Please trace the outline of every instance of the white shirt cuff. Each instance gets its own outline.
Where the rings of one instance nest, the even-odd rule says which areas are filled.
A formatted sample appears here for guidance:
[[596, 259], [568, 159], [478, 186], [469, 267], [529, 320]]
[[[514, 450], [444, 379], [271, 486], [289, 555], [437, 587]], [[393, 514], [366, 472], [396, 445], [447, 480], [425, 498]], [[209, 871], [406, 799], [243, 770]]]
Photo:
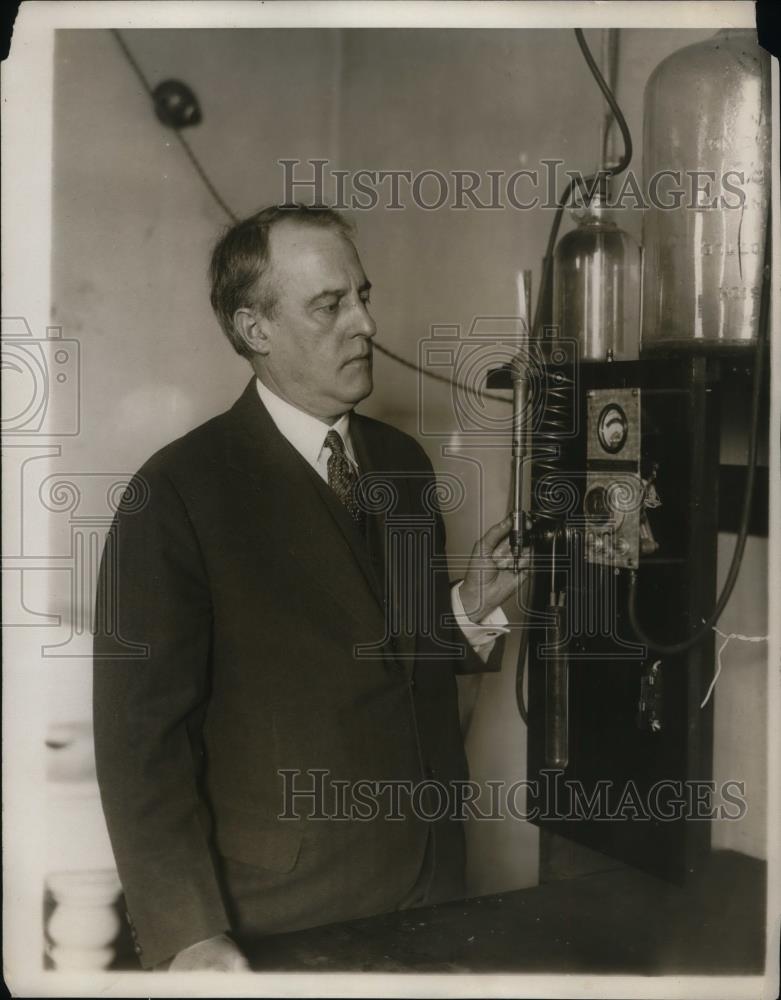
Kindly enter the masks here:
[[452, 608], [455, 619], [466, 639], [474, 650], [489, 654], [488, 643], [492, 647], [494, 642], [499, 636], [510, 632], [508, 619], [500, 606], [496, 608], [479, 623], [473, 622], [465, 613], [460, 596], [460, 589], [463, 581], [459, 581], [451, 588], [451, 598]]

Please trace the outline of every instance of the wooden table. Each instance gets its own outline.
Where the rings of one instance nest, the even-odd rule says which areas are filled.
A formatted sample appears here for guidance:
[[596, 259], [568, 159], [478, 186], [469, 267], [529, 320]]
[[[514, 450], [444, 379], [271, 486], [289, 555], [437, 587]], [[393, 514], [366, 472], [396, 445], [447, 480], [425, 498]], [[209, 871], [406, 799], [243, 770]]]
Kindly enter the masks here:
[[700, 877], [683, 888], [626, 867], [540, 885], [534, 888], [270, 937], [261, 941], [251, 956], [256, 971], [317, 971], [412, 972], [692, 974], [760, 974], [764, 965], [766, 868], [763, 862], [732, 852], [716, 852]]

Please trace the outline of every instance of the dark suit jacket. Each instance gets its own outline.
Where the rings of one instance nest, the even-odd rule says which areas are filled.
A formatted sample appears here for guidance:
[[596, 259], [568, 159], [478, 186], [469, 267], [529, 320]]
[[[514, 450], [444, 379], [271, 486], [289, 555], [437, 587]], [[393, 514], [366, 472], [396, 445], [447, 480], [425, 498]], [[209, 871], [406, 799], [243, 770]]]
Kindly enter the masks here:
[[[400, 796], [401, 818], [335, 819], [310, 818], [311, 800], [297, 800], [299, 819], [278, 819], [284, 808], [282, 770], [297, 772], [296, 789], [312, 788], [312, 769], [326, 770], [325, 789], [334, 781], [450, 781], [467, 777], [454, 673], [499, 669], [500, 642], [485, 667], [451, 621], [443, 522], [436, 508], [433, 473], [425, 453], [412, 438], [385, 424], [354, 413], [350, 430], [374, 510], [364, 538], [335, 495], [276, 428], [257, 395], [253, 379], [234, 407], [164, 448], [147, 462], [130, 485], [108, 537], [101, 568], [96, 617], [94, 688], [95, 749], [102, 801], [141, 961], [150, 967], [194, 942], [231, 928], [262, 935], [396, 909], [419, 875], [430, 831], [434, 874], [433, 899], [459, 894], [464, 858], [462, 824], [446, 819], [428, 822], [413, 815], [407, 796]], [[428, 635], [424, 622], [433, 609], [435, 632]], [[333, 816], [336, 806], [329, 798], [322, 811]]]

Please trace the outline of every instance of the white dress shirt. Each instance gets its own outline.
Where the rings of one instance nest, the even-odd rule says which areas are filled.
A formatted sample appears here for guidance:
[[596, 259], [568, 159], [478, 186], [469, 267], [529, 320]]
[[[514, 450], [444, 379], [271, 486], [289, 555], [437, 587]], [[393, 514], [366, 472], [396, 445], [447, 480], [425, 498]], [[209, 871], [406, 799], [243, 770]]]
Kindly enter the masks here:
[[[337, 431], [344, 442], [346, 455], [358, 473], [359, 470], [350, 434], [350, 412], [344, 413], [332, 426], [287, 402], [267, 387], [260, 379], [256, 379], [257, 389], [261, 400], [278, 430], [327, 483], [328, 479], [327, 463], [331, 452], [325, 443], [326, 434], [331, 430]], [[474, 623], [465, 613], [459, 592], [462, 580], [452, 586], [451, 597], [453, 614], [466, 639], [483, 661], [487, 661], [498, 635], [509, 632], [508, 621], [501, 608], [497, 608], [480, 623]]]

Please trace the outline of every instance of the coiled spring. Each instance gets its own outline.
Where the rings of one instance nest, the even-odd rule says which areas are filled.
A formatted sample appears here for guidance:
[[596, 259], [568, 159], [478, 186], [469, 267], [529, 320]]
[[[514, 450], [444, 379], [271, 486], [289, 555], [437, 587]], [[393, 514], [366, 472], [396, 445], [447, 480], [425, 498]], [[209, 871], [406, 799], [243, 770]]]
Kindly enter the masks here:
[[546, 366], [543, 384], [544, 404], [538, 426], [533, 435], [532, 454], [533, 487], [532, 508], [536, 520], [552, 527], [559, 523], [562, 515], [561, 500], [560, 460], [563, 443], [572, 434], [572, 422], [574, 379], [563, 368]]

